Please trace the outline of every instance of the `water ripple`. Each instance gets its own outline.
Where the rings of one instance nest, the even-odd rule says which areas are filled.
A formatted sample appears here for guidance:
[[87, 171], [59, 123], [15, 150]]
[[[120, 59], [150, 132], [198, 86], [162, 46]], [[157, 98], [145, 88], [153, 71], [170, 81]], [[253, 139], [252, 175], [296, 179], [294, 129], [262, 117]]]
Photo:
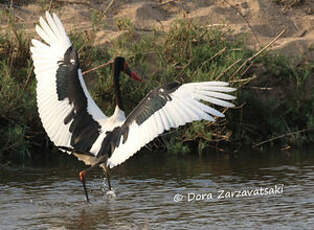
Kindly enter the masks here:
[[[106, 196], [107, 187], [100, 171], [88, 175], [87, 185], [91, 200], [90, 204], [86, 204], [81, 184], [77, 176], [77, 171], [70, 168], [41, 168], [17, 170], [10, 170], [3, 172], [0, 185], [0, 229], [24, 229], [51, 229], [55, 230], [74, 229], [208, 229], [288, 229], [310, 229], [314, 223], [314, 197], [313, 193], [314, 179], [314, 154], [308, 154], [294, 153], [298, 156], [282, 164], [282, 158], [266, 155], [257, 158], [244, 158], [240, 161], [228, 157], [222, 158], [215, 158], [205, 157], [201, 161], [197, 158], [184, 159], [179, 157], [168, 157], [164, 164], [154, 164], [156, 155], [146, 156], [129, 162], [113, 171], [112, 185], [116, 194], [116, 198]], [[282, 193], [265, 195], [261, 195], [260, 188], [274, 188], [283, 184]], [[175, 202], [174, 198], [178, 193], [183, 199]], [[247, 195], [251, 190], [260, 192], [253, 195]], [[219, 194], [223, 192], [225, 198], [219, 200]], [[243, 196], [235, 196], [239, 190]]]

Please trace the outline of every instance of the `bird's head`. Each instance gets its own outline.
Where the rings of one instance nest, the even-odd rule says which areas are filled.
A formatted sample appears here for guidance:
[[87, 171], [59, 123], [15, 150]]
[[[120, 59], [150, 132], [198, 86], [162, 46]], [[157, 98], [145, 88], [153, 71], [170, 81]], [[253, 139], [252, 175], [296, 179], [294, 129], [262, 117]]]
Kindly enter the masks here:
[[128, 66], [127, 61], [126, 63], [125, 58], [121, 57], [116, 57], [114, 60], [114, 70], [115, 74], [119, 75], [121, 71], [125, 73], [132, 78], [140, 82], [143, 81], [133, 72], [132, 72]]

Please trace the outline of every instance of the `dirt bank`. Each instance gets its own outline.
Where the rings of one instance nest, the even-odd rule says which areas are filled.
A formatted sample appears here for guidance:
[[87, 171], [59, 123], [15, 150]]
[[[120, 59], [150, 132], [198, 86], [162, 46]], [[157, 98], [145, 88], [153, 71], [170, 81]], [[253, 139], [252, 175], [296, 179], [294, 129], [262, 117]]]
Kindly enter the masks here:
[[[198, 22], [202, 25], [213, 27], [222, 25], [232, 30], [233, 34], [248, 33], [248, 47], [257, 49], [267, 43], [285, 27], [287, 30], [285, 35], [274, 44], [273, 49], [278, 50], [282, 54], [292, 57], [298, 61], [305, 59], [310, 60], [314, 60], [314, 1], [295, 1], [294, 5], [291, 1], [279, 0], [227, 0], [208, 1], [198, 0], [194, 1], [154, 0], [150, 1], [142, 0], [109, 0], [105, 1], [93, 0], [32, 1], [14, 0], [15, 21], [24, 26], [27, 31], [34, 32], [34, 26], [40, 16], [47, 10], [53, 11], [57, 13], [65, 25], [68, 30], [90, 30], [96, 26], [97, 32], [95, 41], [96, 45], [100, 45], [117, 37], [123, 32], [123, 28], [119, 27], [119, 23], [123, 25], [132, 22], [138, 32], [145, 32], [153, 30], [161, 30], [165, 31], [169, 29], [169, 25], [176, 19], [184, 17]], [[2, 1], [1, 7], [3, 12], [10, 5], [10, 1]], [[6, 20], [2, 16], [1, 29], [5, 30], [8, 25]]]

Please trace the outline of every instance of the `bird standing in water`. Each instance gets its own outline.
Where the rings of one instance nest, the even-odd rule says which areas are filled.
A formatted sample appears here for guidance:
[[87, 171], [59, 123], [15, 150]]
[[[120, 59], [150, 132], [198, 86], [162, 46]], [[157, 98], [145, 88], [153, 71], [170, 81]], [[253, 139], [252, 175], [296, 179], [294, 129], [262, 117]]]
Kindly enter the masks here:
[[71, 153], [91, 167], [79, 173], [80, 179], [83, 185], [87, 201], [89, 200], [85, 182], [86, 172], [99, 165], [103, 168], [107, 179], [109, 190], [111, 190], [110, 179], [110, 169], [124, 162], [148, 143], [165, 131], [181, 126], [189, 122], [200, 120], [214, 121], [214, 117], [224, 117], [224, 114], [204, 103], [205, 102], [224, 107], [233, 107], [234, 105], [227, 101], [235, 99], [233, 95], [226, 94], [236, 89], [229, 87], [227, 82], [217, 81], [200, 82], [181, 84], [177, 82], [172, 82], [154, 89], [147, 94], [127, 117], [124, 113], [119, 81], [121, 72], [138, 81], [142, 81], [135, 73], [130, 70], [126, 61], [123, 57], [115, 57], [113, 64], [113, 78], [116, 108], [112, 116], [106, 116], [95, 103], [88, 91], [82, 75], [77, 53], [71, 43], [60, 20], [56, 15], [46, 12], [46, 20], [41, 17], [35, 30], [44, 42], [33, 39], [31, 50], [37, 82], [37, 102], [39, 115], [43, 125], [50, 139], [60, 150]]

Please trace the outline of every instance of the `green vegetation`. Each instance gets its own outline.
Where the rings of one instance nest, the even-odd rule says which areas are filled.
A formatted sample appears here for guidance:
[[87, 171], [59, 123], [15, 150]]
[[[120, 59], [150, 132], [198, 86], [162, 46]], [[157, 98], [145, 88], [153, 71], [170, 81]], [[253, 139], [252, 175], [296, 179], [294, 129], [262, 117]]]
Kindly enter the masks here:
[[[239, 88], [236, 94], [238, 98], [236, 102], [237, 108], [227, 110], [225, 119], [218, 119], [216, 123], [204, 122], [196, 122], [176, 130], [170, 131], [170, 135], [165, 135], [161, 138], [166, 142], [167, 149], [175, 153], [192, 151], [200, 153], [205, 149], [212, 148], [220, 150], [227, 149], [237, 149], [244, 146], [263, 146], [271, 144], [288, 145], [300, 145], [314, 141], [314, 102], [313, 75], [314, 65], [309, 63], [303, 63], [295, 67], [283, 57], [273, 54], [266, 54], [240, 66], [255, 53], [245, 47], [245, 36], [230, 40], [229, 32], [222, 29], [211, 29], [194, 24], [186, 20], [181, 20], [174, 23], [167, 34], [157, 31], [140, 35], [129, 20], [120, 20], [115, 22], [118, 28], [126, 30], [118, 39], [114, 40], [107, 47], [92, 47], [96, 31], [69, 34], [79, 54], [83, 71], [93, 68], [106, 62], [118, 55], [126, 57], [131, 68], [145, 80], [140, 84], [125, 77], [121, 78], [121, 85], [127, 113], [133, 108], [145, 94], [155, 87], [173, 80], [184, 82], [216, 80], [222, 80], [231, 82], [232, 86]], [[36, 105], [36, 83], [29, 51], [30, 39], [19, 29], [10, 21], [10, 31], [0, 36], [0, 159], [23, 159], [52, 151], [53, 145], [49, 142], [39, 120]], [[113, 85], [110, 66], [106, 66], [84, 75], [91, 93], [96, 102], [107, 115], [113, 112]], [[93, 14], [95, 24], [100, 15]], [[266, 140], [265, 144], [257, 144]]]
[[269, 140], [268, 144], [279, 144], [279, 146], [291, 145], [297, 146], [313, 142], [314, 138], [314, 125], [313, 121], [314, 107], [314, 93], [313, 76], [314, 64], [305, 63], [296, 67], [284, 57], [273, 54], [270, 54], [263, 57], [258, 60], [260, 65], [256, 71], [260, 71], [259, 78], [250, 83], [255, 87], [248, 86], [246, 91], [243, 89], [238, 100], [246, 104], [242, 109], [240, 123], [234, 123], [238, 128], [231, 128], [239, 133], [234, 135], [242, 138], [242, 143], [253, 144], [253, 146], [257, 146], [265, 140]]

